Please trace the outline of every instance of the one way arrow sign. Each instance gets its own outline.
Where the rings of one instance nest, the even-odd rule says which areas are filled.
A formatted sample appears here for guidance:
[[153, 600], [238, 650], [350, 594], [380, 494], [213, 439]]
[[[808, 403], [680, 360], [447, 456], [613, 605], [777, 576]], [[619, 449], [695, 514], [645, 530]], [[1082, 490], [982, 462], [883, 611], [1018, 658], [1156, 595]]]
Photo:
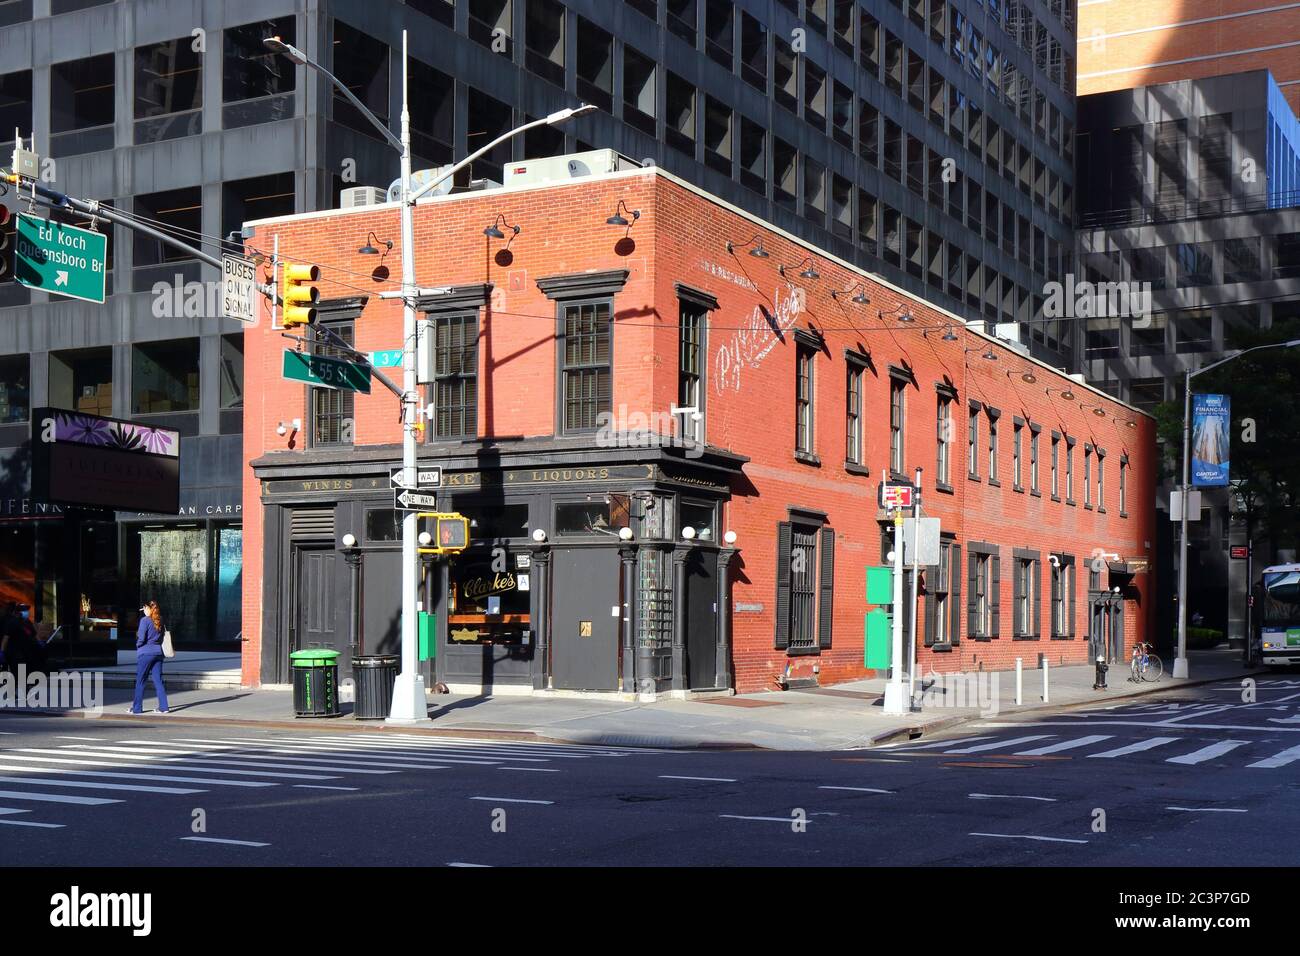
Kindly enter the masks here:
[[437, 505], [437, 498], [433, 495], [422, 494], [407, 490], [403, 490], [395, 494], [396, 506], [406, 510], [427, 509], [434, 509]]
[[55, 286], [66, 286], [68, 282], [68, 272], [63, 270], [58, 270], [56, 273]]

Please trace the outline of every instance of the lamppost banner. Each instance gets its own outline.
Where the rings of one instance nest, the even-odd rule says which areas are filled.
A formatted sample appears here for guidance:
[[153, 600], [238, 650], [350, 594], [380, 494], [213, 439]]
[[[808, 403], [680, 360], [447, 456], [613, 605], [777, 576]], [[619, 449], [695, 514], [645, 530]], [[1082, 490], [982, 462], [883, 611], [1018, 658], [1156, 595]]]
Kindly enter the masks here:
[[1230, 414], [1230, 396], [1217, 394], [1201, 394], [1193, 396], [1191, 436], [1191, 484], [1196, 487], [1226, 486], [1229, 482]]

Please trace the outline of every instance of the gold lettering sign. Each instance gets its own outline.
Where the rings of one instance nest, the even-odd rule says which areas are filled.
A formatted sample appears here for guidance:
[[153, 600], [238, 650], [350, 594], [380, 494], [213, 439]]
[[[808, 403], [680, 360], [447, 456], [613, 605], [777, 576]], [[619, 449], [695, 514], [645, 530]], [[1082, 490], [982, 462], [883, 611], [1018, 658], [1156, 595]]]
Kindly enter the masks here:
[[467, 599], [476, 600], [485, 596], [502, 594], [516, 589], [517, 583], [514, 573], [509, 572], [504, 573], [495, 573], [489, 577], [485, 575], [467, 580], [461, 584], [461, 591]]
[[579, 637], [588, 637], [592, 636], [592, 621], [579, 621]]
[[453, 641], [470, 642], [478, 640], [479, 636], [479, 631], [473, 628], [466, 627], [462, 628], [450, 629], [450, 636]]

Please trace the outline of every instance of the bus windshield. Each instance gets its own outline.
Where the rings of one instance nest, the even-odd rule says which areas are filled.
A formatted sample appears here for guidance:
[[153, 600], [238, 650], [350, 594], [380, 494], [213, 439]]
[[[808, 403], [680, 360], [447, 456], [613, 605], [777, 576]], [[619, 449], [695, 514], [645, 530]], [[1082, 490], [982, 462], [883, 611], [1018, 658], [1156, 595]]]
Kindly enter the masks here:
[[1262, 624], [1293, 625], [1300, 624], [1300, 566], [1288, 569], [1264, 572], [1262, 576]]

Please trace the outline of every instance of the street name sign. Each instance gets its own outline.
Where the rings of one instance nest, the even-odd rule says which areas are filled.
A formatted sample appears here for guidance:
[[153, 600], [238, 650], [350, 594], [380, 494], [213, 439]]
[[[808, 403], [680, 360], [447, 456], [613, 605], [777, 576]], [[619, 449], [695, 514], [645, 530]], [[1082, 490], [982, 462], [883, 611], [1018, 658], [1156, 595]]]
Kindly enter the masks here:
[[241, 256], [224, 254], [222, 258], [223, 269], [222, 312], [224, 317], [237, 320], [247, 324], [254, 324], [256, 320], [256, 270], [252, 260]]
[[437, 507], [437, 499], [435, 495], [427, 495], [403, 489], [395, 494], [396, 506], [401, 509], [408, 510], [432, 509]]
[[370, 358], [372, 367], [379, 368], [401, 367], [403, 363], [403, 353], [401, 349], [387, 349], [370, 352]]
[[107, 249], [107, 238], [105, 234], [20, 213], [17, 218], [15, 252], [15, 275], [19, 283], [35, 290], [101, 304], [105, 302], [105, 284]]
[[286, 350], [284, 354], [282, 377], [289, 380], [301, 381], [314, 386], [360, 392], [368, 395], [371, 390], [371, 377], [369, 368], [343, 360]]

